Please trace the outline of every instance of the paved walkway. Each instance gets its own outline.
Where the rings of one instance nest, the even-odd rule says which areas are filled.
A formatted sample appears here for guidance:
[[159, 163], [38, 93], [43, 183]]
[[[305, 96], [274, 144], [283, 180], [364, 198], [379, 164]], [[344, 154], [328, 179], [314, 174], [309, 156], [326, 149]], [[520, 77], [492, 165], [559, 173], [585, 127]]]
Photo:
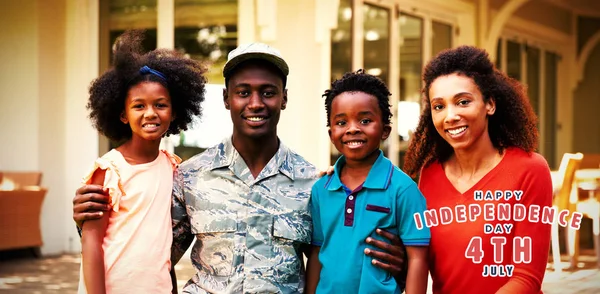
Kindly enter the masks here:
[[[80, 255], [67, 254], [65, 255], [38, 259], [30, 257], [12, 258], [8, 258], [0, 259], [0, 293], [23, 294], [42, 294], [51, 293], [76, 294], [79, 280]], [[175, 267], [178, 280], [178, 288], [181, 289], [187, 281], [195, 272], [189, 259], [185, 258]]]
[[[29, 257], [15, 258], [0, 260], [0, 293], [25, 294], [63, 293], [67, 294], [76, 293], [78, 283], [80, 259], [78, 255], [63, 255], [61, 256], [37, 259]], [[580, 258], [580, 268], [575, 271], [556, 273], [551, 270], [547, 271], [543, 286], [544, 294], [563, 294], [568, 293], [595, 294], [600, 293], [600, 270], [594, 267], [595, 263], [595, 256], [585, 255]], [[190, 260], [186, 259], [181, 261], [176, 267], [179, 289], [183, 287], [187, 280], [194, 272]]]

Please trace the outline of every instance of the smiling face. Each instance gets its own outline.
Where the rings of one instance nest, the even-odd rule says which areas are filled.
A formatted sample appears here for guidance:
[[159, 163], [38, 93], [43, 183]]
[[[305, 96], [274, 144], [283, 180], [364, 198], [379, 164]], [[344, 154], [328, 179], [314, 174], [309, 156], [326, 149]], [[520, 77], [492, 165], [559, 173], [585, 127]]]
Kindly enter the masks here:
[[132, 140], [159, 141], [168, 130], [170, 124], [173, 119], [172, 113], [171, 100], [168, 90], [158, 82], [142, 82], [131, 87], [128, 92], [125, 103], [125, 109], [121, 116], [121, 121], [131, 127], [132, 133]]
[[227, 87], [223, 93], [225, 106], [230, 112], [234, 128], [233, 133], [234, 138], [247, 139], [252, 139], [263, 138], [266, 136], [277, 136], [277, 126], [280, 116], [281, 110], [285, 109], [287, 101], [287, 91], [283, 87], [283, 81], [276, 71], [267, 64], [255, 62], [251, 62], [239, 66], [229, 79]]
[[488, 132], [488, 116], [494, 115], [495, 109], [495, 105], [493, 99], [489, 99], [486, 103], [483, 96], [478, 87], [472, 79], [468, 77], [456, 73], [438, 77], [432, 82], [429, 93], [433, 123], [437, 131], [444, 140], [450, 144], [455, 151], [462, 149], [467, 150], [476, 145], [483, 140], [491, 141]]
[[346, 158], [347, 162], [359, 162], [368, 161], [371, 163], [375, 161], [379, 154], [376, 152], [379, 148], [381, 141], [387, 139], [392, 128], [382, 122], [382, 113], [376, 97], [363, 92], [344, 92], [336, 96], [332, 101], [331, 108], [329, 136], [336, 149], [342, 153]]

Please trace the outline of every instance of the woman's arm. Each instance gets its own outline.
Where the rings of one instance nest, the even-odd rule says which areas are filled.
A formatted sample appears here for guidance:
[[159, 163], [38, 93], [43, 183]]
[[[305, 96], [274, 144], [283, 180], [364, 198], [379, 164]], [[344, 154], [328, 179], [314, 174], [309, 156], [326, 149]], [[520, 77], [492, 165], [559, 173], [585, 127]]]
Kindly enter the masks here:
[[410, 294], [425, 294], [427, 290], [428, 276], [428, 265], [427, 260], [428, 250], [429, 246], [407, 246], [406, 248], [408, 256], [408, 272], [406, 284], [406, 289], [405, 293]]
[[[541, 220], [536, 222], [531, 222], [527, 219], [519, 222], [514, 222], [514, 237], [529, 237], [531, 240], [531, 262], [525, 263], [514, 263], [514, 273], [507, 283], [495, 293], [511, 293], [536, 294], [540, 292], [543, 279], [547, 263], [551, 238], [551, 225], [542, 223]], [[535, 205], [540, 207], [540, 216], [543, 208], [552, 206], [552, 183], [549, 169], [545, 161], [531, 167], [523, 180], [522, 188], [523, 194], [521, 201], [526, 207], [528, 211], [530, 206]]]
[[306, 277], [307, 277], [305, 293], [310, 294], [314, 294], [316, 291], [317, 285], [320, 279], [321, 264], [320, 263], [318, 257], [320, 250], [320, 246], [311, 245], [308, 251], [309, 253], [307, 256], [308, 259], [307, 264], [307, 268]]
[[[105, 276], [104, 253], [102, 245], [108, 224], [110, 213], [104, 213], [101, 218], [92, 220], [85, 221], [82, 228], [82, 254], [83, 274], [86, 288], [88, 294], [94, 294], [99, 293], [106, 294], [105, 283]], [[98, 169], [94, 174], [91, 181], [92, 184], [103, 185], [105, 176], [105, 170]]]

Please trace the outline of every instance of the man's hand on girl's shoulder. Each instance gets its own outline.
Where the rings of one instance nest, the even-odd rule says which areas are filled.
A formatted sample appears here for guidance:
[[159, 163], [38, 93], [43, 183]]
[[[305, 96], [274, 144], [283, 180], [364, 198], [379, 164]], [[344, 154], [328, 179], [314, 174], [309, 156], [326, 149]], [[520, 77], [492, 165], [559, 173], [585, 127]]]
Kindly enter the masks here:
[[105, 189], [99, 185], [83, 185], [76, 191], [76, 195], [73, 199], [73, 219], [80, 228], [84, 221], [89, 220], [97, 219], [101, 218], [106, 211], [110, 211], [109, 197], [107, 189]]

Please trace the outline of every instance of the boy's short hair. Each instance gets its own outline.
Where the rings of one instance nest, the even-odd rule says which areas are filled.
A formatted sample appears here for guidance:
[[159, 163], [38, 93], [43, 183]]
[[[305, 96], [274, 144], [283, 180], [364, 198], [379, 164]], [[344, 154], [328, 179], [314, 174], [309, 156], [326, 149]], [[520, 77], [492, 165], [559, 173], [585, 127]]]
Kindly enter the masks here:
[[378, 100], [378, 104], [382, 114], [382, 120], [385, 125], [390, 125], [392, 114], [390, 108], [389, 97], [391, 94], [385, 83], [380, 79], [372, 75], [368, 74], [362, 69], [355, 72], [348, 72], [341, 78], [332, 82], [331, 89], [326, 90], [322, 96], [325, 97], [325, 105], [327, 117], [327, 126], [330, 126], [331, 107], [333, 99], [344, 92], [363, 92], [373, 96]]

